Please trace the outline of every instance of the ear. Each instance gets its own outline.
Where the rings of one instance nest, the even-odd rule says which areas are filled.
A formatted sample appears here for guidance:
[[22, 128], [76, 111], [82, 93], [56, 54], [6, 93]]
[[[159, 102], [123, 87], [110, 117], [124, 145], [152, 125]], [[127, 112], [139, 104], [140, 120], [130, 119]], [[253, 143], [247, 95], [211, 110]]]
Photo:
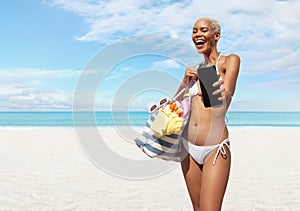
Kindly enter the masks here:
[[219, 32], [215, 33], [215, 40], [216, 42], [220, 39], [220, 35], [221, 36]]

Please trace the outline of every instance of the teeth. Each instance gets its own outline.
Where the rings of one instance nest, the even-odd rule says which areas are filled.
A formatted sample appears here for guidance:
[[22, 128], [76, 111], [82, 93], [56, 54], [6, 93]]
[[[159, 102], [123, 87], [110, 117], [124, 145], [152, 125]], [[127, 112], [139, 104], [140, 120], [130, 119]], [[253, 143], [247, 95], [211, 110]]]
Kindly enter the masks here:
[[201, 40], [196, 40], [195, 43], [200, 45], [205, 43], [205, 41]]

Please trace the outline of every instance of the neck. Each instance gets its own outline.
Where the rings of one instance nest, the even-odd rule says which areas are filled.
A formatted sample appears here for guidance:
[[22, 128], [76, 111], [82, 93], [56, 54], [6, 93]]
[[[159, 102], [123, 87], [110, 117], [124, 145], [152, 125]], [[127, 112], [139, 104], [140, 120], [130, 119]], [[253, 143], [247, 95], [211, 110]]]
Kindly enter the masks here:
[[215, 65], [220, 54], [217, 50], [215, 50], [207, 54], [203, 54], [204, 58], [204, 63], [207, 64], [213, 64]]

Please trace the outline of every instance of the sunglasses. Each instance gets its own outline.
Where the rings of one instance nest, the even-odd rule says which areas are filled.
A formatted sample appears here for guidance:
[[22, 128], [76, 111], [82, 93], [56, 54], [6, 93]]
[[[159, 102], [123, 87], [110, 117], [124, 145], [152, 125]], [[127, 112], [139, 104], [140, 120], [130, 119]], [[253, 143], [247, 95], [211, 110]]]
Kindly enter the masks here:
[[156, 111], [157, 110], [158, 110], [167, 104], [169, 101], [167, 98], [163, 98], [162, 100], [161, 98], [159, 105], [155, 104], [150, 107], [149, 112], [150, 113], [152, 113]]

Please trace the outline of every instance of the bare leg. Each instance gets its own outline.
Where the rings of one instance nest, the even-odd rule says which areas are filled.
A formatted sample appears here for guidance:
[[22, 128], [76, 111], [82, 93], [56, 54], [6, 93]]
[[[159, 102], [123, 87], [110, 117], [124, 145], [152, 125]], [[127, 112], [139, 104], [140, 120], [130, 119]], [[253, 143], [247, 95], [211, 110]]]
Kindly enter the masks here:
[[202, 168], [202, 164], [201, 166], [194, 161], [192, 157], [188, 154], [182, 161], [181, 164], [182, 170], [185, 180], [187, 187], [192, 203], [194, 210], [196, 211], [200, 210], [200, 194], [201, 186]]
[[214, 151], [207, 161], [203, 164], [203, 170], [200, 195], [201, 195], [200, 204], [201, 210], [217, 211], [221, 210], [223, 198], [225, 193], [228, 180], [229, 177], [231, 160], [230, 150], [225, 146], [226, 151], [226, 155], [219, 154], [215, 165], [213, 165], [213, 161], [215, 154], [217, 150]]

